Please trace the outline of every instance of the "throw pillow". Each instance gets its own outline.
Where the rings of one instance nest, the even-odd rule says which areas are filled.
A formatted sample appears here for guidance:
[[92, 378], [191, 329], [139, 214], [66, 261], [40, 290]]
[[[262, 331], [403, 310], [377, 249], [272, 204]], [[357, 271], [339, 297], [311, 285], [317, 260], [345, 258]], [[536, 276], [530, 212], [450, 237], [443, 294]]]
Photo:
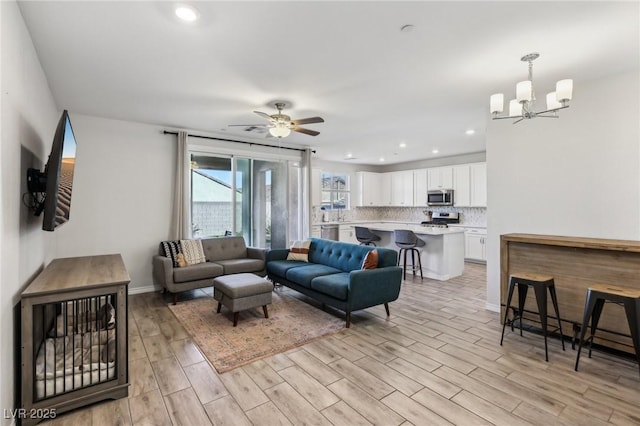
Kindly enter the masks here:
[[294, 260], [308, 262], [308, 257], [311, 241], [307, 240], [305, 241], [295, 241], [292, 245], [288, 254], [287, 260]]
[[363, 260], [362, 269], [375, 269], [377, 268], [378, 260], [378, 252], [376, 249], [369, 251]]
[[177, 257], [178, 254], [183, 252], [181, 251], [180, 241], [174, 240], [176, 241], [162, 241], [161, 243], [166, 257], [172, 259], [173, 267], [179, 267]]
[[184, 254], [184, 258], [189, 265], [192, 265], [206, 262], [206, 258], [204, 253], [201, 240], [180, 240], [180, 244], [182, 249], [182, 253]]

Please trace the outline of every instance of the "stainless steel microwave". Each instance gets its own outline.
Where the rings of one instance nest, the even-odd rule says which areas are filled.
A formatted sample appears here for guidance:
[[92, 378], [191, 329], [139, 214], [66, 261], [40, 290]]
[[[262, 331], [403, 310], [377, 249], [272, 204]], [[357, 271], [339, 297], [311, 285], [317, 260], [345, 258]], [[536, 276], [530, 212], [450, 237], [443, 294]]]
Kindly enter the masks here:
[[444, 189], [442, 190], [429, 190], [427, 194], [427, 206], [452, 206], [454, 201], [453, 190], [451, 189]]

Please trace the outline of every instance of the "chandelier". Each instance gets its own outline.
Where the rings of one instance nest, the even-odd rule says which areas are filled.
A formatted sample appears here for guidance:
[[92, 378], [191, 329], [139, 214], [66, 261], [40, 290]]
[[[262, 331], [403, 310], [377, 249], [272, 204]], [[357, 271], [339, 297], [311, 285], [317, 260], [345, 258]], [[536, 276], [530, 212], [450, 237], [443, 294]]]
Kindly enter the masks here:
[[516, 98], [509, 101], [509, 116], [499, 116], [504, 110], [504, 95], [501, 93], [491, 95], [490, 100], [490, 111], [493, 116], [492, 119], [515, 119], [513, 125], [525, 119], [530, 119], [538, 117], [553, 118], [558, 118], [557, 111], [569, 107], [568, 102], [572, 99], [573, 79], [567, 79], [561, 80], [556, 83], [556, 91], [546, 94], [546, 109], [542, 111], [536, 111], [535, 106], [536, 98], [533, 86], [533, 61], [539, 57], [539, 53], [531, 53], [522, 57], [520, 61], [528, 62], [528, 80], [517, 83], [516, 88]]

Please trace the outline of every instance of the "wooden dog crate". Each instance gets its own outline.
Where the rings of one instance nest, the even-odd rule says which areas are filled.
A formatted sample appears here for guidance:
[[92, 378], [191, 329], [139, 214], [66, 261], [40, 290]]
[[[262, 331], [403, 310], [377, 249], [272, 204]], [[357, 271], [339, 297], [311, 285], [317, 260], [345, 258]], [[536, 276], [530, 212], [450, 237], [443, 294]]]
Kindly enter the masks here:
[[102, 400], [119, 398], [128, 396], [128, 327], [127, 286], [130, 280], [120, 254], [54, 259], [21, 294], [21, 392], [22, 424], [33, 424], [70, 410]]

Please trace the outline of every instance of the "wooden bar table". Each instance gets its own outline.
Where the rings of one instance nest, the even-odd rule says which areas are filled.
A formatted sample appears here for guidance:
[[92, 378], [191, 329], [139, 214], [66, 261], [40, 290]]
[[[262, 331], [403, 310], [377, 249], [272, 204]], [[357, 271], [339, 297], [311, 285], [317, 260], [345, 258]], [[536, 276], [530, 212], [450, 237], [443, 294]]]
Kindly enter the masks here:
[[[503, 234], [501, 238], [501, 319], [504, 318], [508, 284], [510, 274], [520, 272], [553, 275], [558, 297], [560, 315], [564, 330], [577, 330], [577, 326], [581, 326], [587, 290], [592, 284], [608, 284], [640, 289], [640, 241], [526, 234]], [[609, 303], [604, 308], [594, 343], [635, 354], [626, 317], [622, 306]], [[525, 306], [525, 321], [539, 323], [535, 298], [529, 293]], [[553, 312], [552, 306], [548, 306], [548, 312]]]

